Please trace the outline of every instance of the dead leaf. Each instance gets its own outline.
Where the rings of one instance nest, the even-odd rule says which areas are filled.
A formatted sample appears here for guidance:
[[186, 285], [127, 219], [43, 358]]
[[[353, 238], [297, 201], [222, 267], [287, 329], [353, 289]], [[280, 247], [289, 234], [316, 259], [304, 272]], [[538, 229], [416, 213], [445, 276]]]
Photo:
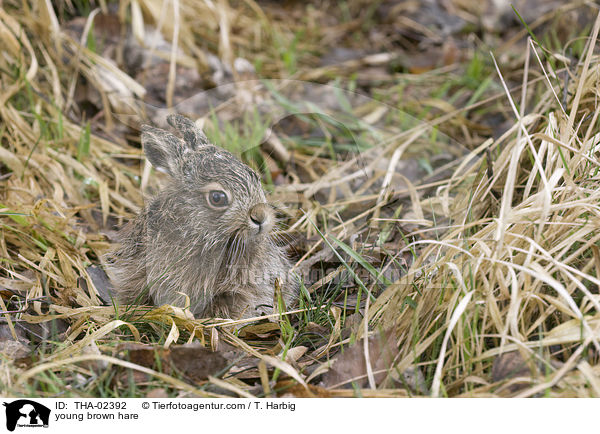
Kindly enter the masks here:
[[531, 370], [522, 356], [519, 351], [512, 351], [507, 353], [501, 354], [494, 360], [492, 371], [492, 381], [495, 382], [501, 381], [507, 379], [523, 376], [531, 376]]
[[[98, 295], [103, 302], [107, 304], [111, 304], [113, 298], [112, 295], [112, 286], [105, 271], [98, 266], [88, 266], [86, 270], [91, 279], [96, 290]], [[80, 279], [81, 288], [88, 292], [87, 282], [84, 279]]]
[[307, 347], [303, 346], [296, 346], [298, 347], [290, 348], [287, 352], [285, 361], [293, 365], [294, 364], [305, 354], [308, 349]]
[[[108, 367], [108, 363], [103, 360], [90, 360], [88, 361], [80, 362], [80, 365], [85, 368], [93, 371], [98, 373], [104, 370]], [[92, 341], [90, 344], [82, 348], [82, 355], [94, 355], [101, 356], [101, 353], [96, 343]]]
[[168, 394], [165, 388], [157, 388], [151, 390], [146, 394], [146, 398], [168, 398]]
[[193, 381], [200, 381], [208, 379], [209, 376], [219, 373], [226, 367], [228, 363], [225, 357], [219, 352], [214, 352], [204, 347], [199, 342], [178, 346], [171, 346], [170, 350], [171, 362], [173, 366], [183, 373]]
[[311, 321], [306, 326], [306, 331], [319, 335], [324, 336], [329, 332], [328, 328], [316, 323]]
[[131, 362], [137, 364], [141, 366], [150, 367], [154, 365], [154, 353], [160, 348], [149, 345], [137, 343], [126, 343], [119, 346], [118, 349], [119, 352], [123, 351], [127, 351], [127, 359]]
[[7, 340], [0, 340], [0, 354], [1, 356], [13, 361], [27, 357], [30, 353], [29, 348], [21, 341], [9, 339]]
[[273, 331], [278, 331], [280, 327], [277, 323], [271, 322], [266, 322], [250, 325], [245, 327], [240, 331], [239, 336], [244, 339], [251, 339], [257, 337], [263, 339], [271, 336]]
[[171, 345], [169, 349], [165, 349], [161, 346], [156, 346], [140, 344], [127, 344], [122, 347], [128, 354], [129, 361], [136, 364], [153, 369], [158, 370], [159, 366], [158, 359], [163, 372], [170, 374], [174, 370], [179, 371], [191, 380], [197, 382], [206, 380], [209, 376], [218, 374], [227, 366], [228, 362], [226, 358], [219, 352], [214, 352], [198, 343], [192, 343], [183, 345]]
[[30, 323], [23, 321], [16, 323], [19, 329], [21, 329], [32, 343], [36, 344], [47, 341], [64, 341], [69, 325], [63, 318], [57, 318], [49, 321], [37, 323]]
[[[492, 370], [492, 382], [496, 383], [521, 377], [528, 378], [528, 379], [532, 378], [532, 372], [530, 367], [518, 350], [498, 355], [493, 363]], [[513, 393], [526, 387], [530, 383], [525, 380], [520, 382], [515, 382], [508, 387], [508, 390]]]
[[428, 391], [425, 379], [423, 374], [418, 367], [411, 366], [402, 372], [401, 377], [400, 383], [408, 387], [412, 391], [419, 394], [423, 395], [427, 395]]
[[[347, 387], [351, 387], [353, 381], [358, 387], [363, 388], [368, 385], [367, 372], [367, 366], [365, 358], [364, 345], [363, 339], [347, 348], [337, 357], [331, 369], [323, 375], [323, 384], [328, 388]], [[370, 364], [374, 375], [375, 383], [379, 385], [386, 377], [388, 372], [391, 368], [395, 357], [398, 353], [397, 344], [392, 332], [382, 332], [369, 338], [368, 344]]]
[[325, 388], [309, 384], [306, 388], [303, 386], [298, 384], [292, 380], [282, 380], [275, 384], [274, 390], [278, 391], [278, 397], [314, 398], [326, 398], [331, 397], [331, 393]]

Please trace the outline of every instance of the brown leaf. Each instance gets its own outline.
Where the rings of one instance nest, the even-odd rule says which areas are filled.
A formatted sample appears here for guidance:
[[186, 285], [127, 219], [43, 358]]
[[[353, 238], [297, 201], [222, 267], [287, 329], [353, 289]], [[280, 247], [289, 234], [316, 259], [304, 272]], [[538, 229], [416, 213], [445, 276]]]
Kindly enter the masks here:
[[[106, 361], [98, 359], [99, 360], [91, 360], [80, 362], [79, 365], [87, 369], [97, 372], [101, 372], [107, 368], [108, 364]], [[92, 342], [89, 344], [82, 348], [82, 355], [90, 355], [101, 356], [101, 353], [96, 343]]]
[[168, 396], [166, 389], [162, 388], [151, 389], [146, 395], [146, 398], [167, 398]]
[[287, 352], [285, 361], [293, 365], [305, 354], [308, 349], [306, 346], [296, 346], [298, 347], [290, 348]]
[[224, 369], [228, 363], [227, 359], [219, 352], [214, 352], [204, 347], [199, 343], [192, 343], [183, 345], [173, 345], [167, 350], [160, 346], [155, 346], [139, 344], [127, 344], [122, 347], [128, 352], [129, 361], [136, 364], [153, 369], [158, 370], [157, 358], [158, 359], [163, 372], [170, 374], [173, 370], [179, 371], [191, 380], [196, 382], [206, 380], [210, 375], [215, 375]]
[[120, 349], [128, 351], [128, 358], [130, 362], [146, 367], [150, 368], [154, 368], [155, 362], [155, 353], [163, 348], [161, 347], [156, 347], [148, 345], [133, 343], [129, 343], [121, 346]]
[[[501, 354], [495, 358], [492, 368], [492, 381], [494, 383], [513, 379], [521, 377], [528, 378], [532, 378], [532, 373], [530, 367], [519, 351], [512, 351], [507, 353]], [[527, 387], [528, 382], [524, 380], [520, 382], [514, 382], [507, 388], [511, 392], [515, 392]]]
[[[121, 23], [118, 16], [114, 14], [105, 14], [101, 13], [95, 16], [92, 30], [96, 48], [102, 56], [109, 58], [113, 58], [118, 44], [122, 41], [121, 34]], [[80, 40], [87, 21], [87, 17], [77, 17], [64, 24], [65, 31], [78, 41]]]
[[329, 332], [328, 328], [316, 323], [311, 321], [311, 322], [307, 323], [306, 327], [306, 331], [319, 335], [323, 336]]
[[151, 376], [149, 374], [135, 370], [127, 370], [121, 372], [116, 378], [117, 383], [126, 384], [131, 381], [137, 385], [142, 385], [147, 383], [151, 380]]
[[273, 331], [279, 331], [279, 324], [272, 322], [267, 322], [263, 323], [255, 324], [245, 327], [240, 331], [239, 336], [244, 339], [260, 338], [264, 338], [271, 337]]
[[[90, 277], [101, 300], [107, 304], [111, 304], [112, 300], [112, 286], [105, 271], [101, 268], [97, 266], [90, 266], [86, 268], [86, 270]], [[81, 278], [80, 283], [83, 290], [88, 292], [88, 288], [86, 280]]]
[[295, 381], [287, 379], [280, 381], [275, 384], [274, 390], [278, 391], [278, 397], [286, 397], [309, 398], [326, 398], [331, 397], [331, 393], [325, 388], [309, 384], [307, 388], [296, 383]]
[[10, 360], [15, 360], [22, 359], [28, 356], [30, 352], [29, 348], [21, 341], [10, 339], [5, 340], [0, 340], [0, 354], [1, 356]]
[[215, 375], [224, 369], [228, 363], [225, 357], [219, 352], [214, 352], [204, 347], [199, 342], [178, 346], [173, 346], [170, 348], [171, 354], [171, 361], [172, 365], [192, 380], [197, 381], [205, 380], [211, 375]]
[[[327, 388], [350, 387], [353, 382], [360, 388], [368, 386], [367, 369], [364, 350], [364, 342], [362, 339], [344, 350], [343, 353], [336, 358], [332, 368], [323, 375], [323, 383]], [[395, 339], [392, 332], [382, 332], [369, 338], [368, 345], [370, 362], [376, 384], [381, 383], [386, 377], [388, 372], [392, 366], [395, 357], [398, 353]]]
[[507, 379], [531, 375], [531, 370], [519, 351], [511, 351], [511, 352], [500, 354], [494, 361], [492, 369], [492, 381], [495, 382], [501, 381]]
[[428, 394], [428, 391], [425, 379], [421, 370], [416, 367], [412, 366], [402, 372], [400, 380], [396, 383], [407, 386], [410, 390], [419, 394], [424, 395]]

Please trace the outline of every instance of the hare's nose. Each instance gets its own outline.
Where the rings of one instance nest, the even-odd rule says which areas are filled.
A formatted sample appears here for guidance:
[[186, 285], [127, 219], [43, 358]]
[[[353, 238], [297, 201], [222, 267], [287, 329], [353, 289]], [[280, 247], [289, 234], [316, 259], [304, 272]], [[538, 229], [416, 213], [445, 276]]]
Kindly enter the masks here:
[[267, 221], [269, 216], [267, 206], [265, 203], [256, 205], [250, 210], [249, 215], [250, 220], [256, 225], [259, 226], [259, 233], [263, 224]]
[[251, 209], [250, 214], [250, 218], [255, 224], [260, 225], [264, 223], [267, 217], [266, 211], [265, 211], [264, 207], [260, 205], [256, 205]]

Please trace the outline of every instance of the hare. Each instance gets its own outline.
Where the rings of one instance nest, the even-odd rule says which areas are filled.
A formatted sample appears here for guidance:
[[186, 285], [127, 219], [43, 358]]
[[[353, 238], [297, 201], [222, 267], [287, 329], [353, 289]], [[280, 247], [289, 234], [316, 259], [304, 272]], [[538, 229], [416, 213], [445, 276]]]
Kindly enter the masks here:
[[119, 245], [107, 255], [107, 271], [112, 282], [116, 299], [122, 304], [170, 304], [188, 308], [197, 317], [223, 317], [237, 319], [272, 312], [276, 279], [283, 299], [288, 307], [296, 300], [299, 284], [289, 273], [290, 263], [282, 247], [276, 244], [272, 231], [276, 218], [274, 209], [268, 204], [258, 175], [229, 152], [210, 144], [203, 132], [188, 118], [178, 115], [170, 115], [166, 121], [182, 134], [182, 139], [164, 130], [146, 125], [142, 127], [141, 141], [147, 158], [153, 166], [169, 175], [169, 182], [157, 195], [150, 199], [139, 215], [118, 232]]

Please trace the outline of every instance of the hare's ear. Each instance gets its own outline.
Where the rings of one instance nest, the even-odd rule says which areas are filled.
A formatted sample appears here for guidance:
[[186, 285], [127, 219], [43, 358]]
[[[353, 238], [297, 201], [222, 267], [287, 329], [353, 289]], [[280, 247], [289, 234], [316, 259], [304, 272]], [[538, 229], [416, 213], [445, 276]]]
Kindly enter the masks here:
[[180, 138], [163, 130], [146, 125], [142, 125], [142, 129], [141, 140], [144, 150], [146, 156], [150, 162], [155, 168], [166, 172], [175, 178], [178, 167], [186, 150], [186, 145]]
[[199, 148], [211, 144], [202, 130], [199, 129], [193, 121], [181, 115], [175, 114], [167, 116], [167, 121], [173, 128], [182, 133], [185, 142], [193, 151]]

